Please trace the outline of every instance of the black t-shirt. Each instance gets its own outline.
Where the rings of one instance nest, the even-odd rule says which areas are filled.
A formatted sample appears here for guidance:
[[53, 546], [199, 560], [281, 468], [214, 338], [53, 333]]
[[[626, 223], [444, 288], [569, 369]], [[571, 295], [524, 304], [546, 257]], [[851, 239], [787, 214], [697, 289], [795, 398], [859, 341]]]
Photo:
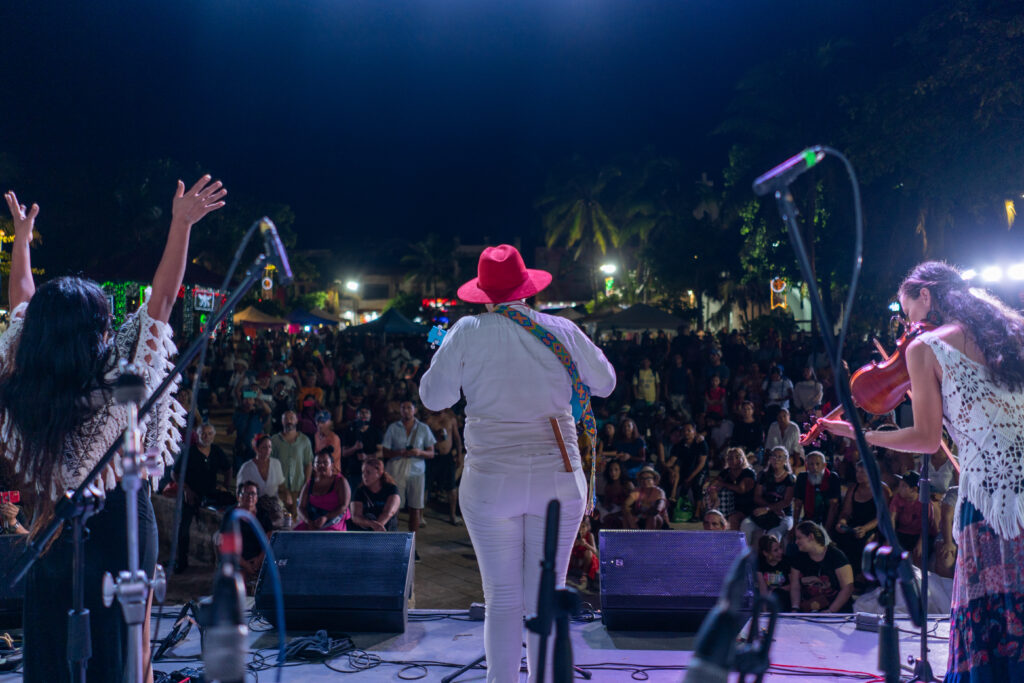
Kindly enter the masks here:
[[735, 422], [732, 435], [730, 439], [731, 445], [738, 446], [744, 449], [745, 453], [753, 453], [764, 446], [765, 436], [764, 430], [760, 423], [755, 419], [755, 421], [748, 423], [740, 421]]
[[[344, 447], [350, 447], [358, 441], [362, 442], [362, 452], [368, 457], [376, 457], [378, 445], [382, 442], [380, 431], [369, 425], [365, 430], [361, 431], [351, 427], [345, 431], [342, 437]], [[342, 464], [345, 476], [352, 477], [359, 476], [361, 472], [362, 460], [360, 460], [358, 451], [353, 453]]]
[[[701, 457], [707, 457], [708, 453], [708, 446], [706, 441], [699, 442], [695, 439], [691, 444], [687, 445], [685, 442], [681, 441], [672, 446], [670, 452], [670, 457], [676, 457], [679, 468], [681, 478], [685, 480], [694, 470], [697, 466]], [[705, 467], [700, 476], [706, 476], [707, 467]]]
[[[205, 456], [197, 447], [190, 447], [185, 482], [196, 494], [203, 498], [211, 498], [217, 490], [217, 473], [225, 471], [230, 472], [232, 465], [231, 459], [227, 455], [220, 447], [215, 444], [211, 446], [209, 455]], [[180, 473], [180, 459], [176, 466], [176, 470]]]
[[[381, 490], [375, 493], [370, 490], [364, 485], [359, 486], [353, 498], [353, 502], [360, 502], [363, 506], [363, 517], [372, 520], [377, 520], [384, 512], [388, 498], [392, 495], [399, 495], [397, 486], [381, 481]], [[397, 515], [394, 515], [384, 526], [389, 531], [397, 531]]]
[[[815, 562], [807, 553], [799, 552], [792, 558], [792, 567], [798, 570], [802, 575], [801, 584], [801, 601], [808, 600], [815, 600], [821, 605], [820, 609], [826, 610], [839, 592], [840, 586], [835, 570], [850, 564], [846, 555], [834, 545], [830, 545], [827, 549], [824, 557], [821, 562]], [[844, 607], [849, 607], [849, 602]]]
[[[788, 474], [780, 481], [776, 481], [775, 477], [771, 470], [765, 470], [759, 477], [758, 482], [762, 487], [762, 497], [771, 504], [779, 502], [785, 498], [787, 490], [795, 485], [795, 479], [792, 474]], [[792, 506], [788, 506], [782, 510], [783, 516], [792, 516]]]
[[808, 501], [807, 496], [808, 473], [804, 471], [797, 476], [795, 485], [794, 498], [802, 500], [803, 510], [803, 518], [820, 523], [825, 523], [831, 500], [839, 501], [842, 497], [841, 483], [837, 474], [829, 471], [820, 485], [813, 487], [813, 498]]
[[779, 563], [773, 566], [769, 564], [762, 554], [758, 553], [758, 570], [765, 582], [769, 590], [780, 588], [789, 583], [789, 576], [791, 565], [790, 560], [784, 556], [780, 559]]
[[[754, 492], [755, 486], [751, 486], [750, 490], [745, 493], [734, 492], [734, 505], [735, 509], [747, 515], [751, 514], [755, 506], [754, 501]], [[722, 470], [719, 476], [725, 481], [732, 485], [737, 485], [747, 479], [751, 480], [756, 486], [756, 474], [753, 469], [745, 466], [735, 478], [728, 468]]]

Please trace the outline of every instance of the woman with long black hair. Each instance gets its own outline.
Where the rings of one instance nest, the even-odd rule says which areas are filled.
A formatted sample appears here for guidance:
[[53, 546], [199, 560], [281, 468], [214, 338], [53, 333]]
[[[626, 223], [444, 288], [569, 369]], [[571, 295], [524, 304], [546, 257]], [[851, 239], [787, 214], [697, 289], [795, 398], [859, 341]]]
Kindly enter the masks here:
[[[961, 457], [961, 478], [952, 534], [959, 546], [954, 578], [947, 682], [1024, 680], [1024, 635], [1019, 616], [1024, 613], [1024, 478], [1024, 318], [994, 298], [970, 286], [953, 267], [941, 262], [924, 262], [914, 268], [899, 287], [899, 302], [909, 322], [927, 321], [936, 327], [907, 344], [906, 360], [914, 398], [912, 427], [888, 431], [868, 431], [865, 436], [870, 445], [906, 452], [930, 454], [938, 450], [944, 421]], [[852, 426], [842, 420], [825, 421], [830, 432], [848, 438], [853, 436]]]
[[[34, 492], [35, 502], [31, 533], [36, 535], [51, 521], [56, 501], [66, 490], [77, 487], [127, 425], [127, 407], [115, 403], [112, 390], [122, 359], [135, 364], [151, 392], [173, 367], [170, 358], [176, 351], [167, 322], [184, 275], [191, 227], [208, 213], [224, 205], [222, 184], [205, 175], [188, 192], [180, 180], [172, 204], [172, 218], [167, 242], [149, 294], [118, 330], [113, 329], [107, 297], [97, 283], [79, 277], [62, 277], [46, 282], [36, 291], [32, 275], [29, 250], [38, 204], [26, 210], [12, 191], [5, 195], [14, 223], [10, 284], [11, 325], [0, 339], [0, 450], [11, 462], [23, 489]], [[127, 630], [119, 605], [103, 606], [100, 586], [104, 572], [126, 570], [126, 496], [117, 484], [123, 471], [120, 458], [116, 456], [92, 487], [105, 498], [103, 509], [88, 520], [89, 542], [85, 544], [85, 606], [90, 610], [92, 655], [88, 663], [87, 681], [120, 681], [125, 673]], [[62, 533], [37, 561], [27, 577], [24, 613], [24, 680], [31, 683], [69, 680], [66, 642], [68, 611], [72, 605], [72, 558], [70, 533]], [[142, 425], [146, 449], [158, 449], [163, 465], [171, 465], [178, 446], [185, 413], [169, 391]], [[139, 550], [141, 567], [151, 576], [157, 559], [157, 528], [147, 486], [138, 493]]]

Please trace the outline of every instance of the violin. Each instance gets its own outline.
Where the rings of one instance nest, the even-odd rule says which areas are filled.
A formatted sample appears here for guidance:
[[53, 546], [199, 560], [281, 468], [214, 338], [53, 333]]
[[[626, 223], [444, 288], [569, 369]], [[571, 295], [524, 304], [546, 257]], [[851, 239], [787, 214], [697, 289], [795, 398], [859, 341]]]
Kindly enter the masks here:
[[[851, 396], [856, 405], [871, 414], [880, 415], [894, 410], [908, 396], [910, 389], [910, 379], [906, 361], [906, 350], [910, 343], [922, 333], [933, 330], [936, 326], [923, 321], [908, 324], [902, 336], [897, 340], [894, 352], [889, 356], [880, 348], [884, 360], [880, 363], [873, 361], [861, 367], [851, 376], [850, 383]], [[820, 419], [839, 419], [844, 411], [841, 405], [824, 416], [816, 420], [807, 433], [801, 436], [800, 445], [806, 445], [820, 439], [823, 429]]]

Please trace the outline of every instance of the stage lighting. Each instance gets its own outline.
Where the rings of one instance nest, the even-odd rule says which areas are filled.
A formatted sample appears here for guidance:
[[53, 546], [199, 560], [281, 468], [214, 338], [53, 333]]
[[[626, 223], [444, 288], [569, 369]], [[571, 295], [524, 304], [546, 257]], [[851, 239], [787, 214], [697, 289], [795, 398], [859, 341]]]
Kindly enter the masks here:
[[1018, 263], [1011, 266], [1007, 269], [1007, 275], [1010, 279], [1015, 280], [1024, 280], [1024, 263]]
[[967, 280], [971, 280], [977, 277], [977, 271], [972, 268], [964, 271], [961, 274], [962, 279]]
[[1002, 280], [1003, 276], [1003, 270], [998, 266], [988, 266], [981, 271], [981, 275], [982, 279], [988, 282], [997, 282]]

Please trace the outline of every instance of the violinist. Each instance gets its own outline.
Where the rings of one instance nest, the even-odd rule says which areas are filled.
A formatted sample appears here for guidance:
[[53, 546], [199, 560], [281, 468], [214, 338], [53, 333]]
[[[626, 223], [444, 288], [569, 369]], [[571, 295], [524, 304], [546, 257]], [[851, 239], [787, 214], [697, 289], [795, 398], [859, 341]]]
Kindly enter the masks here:
[[[1019, 567], [1024, 554], [1024, 434], [1024, 318], [988, 294], [971, 288], [956, 269], [942, 262], [925, 262], [914, 268], [899, 287], [899, 302], [909, 323], [925, 322], [935, 327], [908, 342], [903, 354], [913, 395], [913, 426], [889, 431], [868, 431], [865, 436], [870, 445], [902, 451], [931, 454], [939, 448], [944, 420], [960, 455], [961, 483], [953, 521], [953, 536], [959, 547], [954, 579], [947, 682], [978, 680], [1024, 680], [1024, 663], [1018, 654], [1024, 650], [1024, 634], [1019, 626], [1019, 615], [1024, 613], [1024, 580]], [[823, 427], [837, 436], [853, 437], [851, 424], [831, 418], [822, 422]]]

